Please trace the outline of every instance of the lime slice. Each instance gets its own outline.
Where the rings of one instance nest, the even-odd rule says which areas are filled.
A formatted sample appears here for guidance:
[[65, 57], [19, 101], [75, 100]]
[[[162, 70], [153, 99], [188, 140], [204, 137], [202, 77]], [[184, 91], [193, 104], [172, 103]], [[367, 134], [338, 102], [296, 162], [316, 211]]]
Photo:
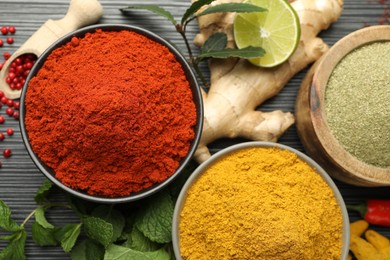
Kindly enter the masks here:
[[234, 35], [236, 44], [239, 49], [250, 46], [261, 47], [266, 51], [265, 55], [259, 58], [248, 59], [253, 64], [262, 67], [274, 67], [286, 61], [294, 52], [298, 45], [300, 37], [300, 27], [299, 18], [292, 6], [286, 0], [251, 0], [246, 2], [268, 9], [264, 12], [242, 13], [237, 13], [234, 22]]

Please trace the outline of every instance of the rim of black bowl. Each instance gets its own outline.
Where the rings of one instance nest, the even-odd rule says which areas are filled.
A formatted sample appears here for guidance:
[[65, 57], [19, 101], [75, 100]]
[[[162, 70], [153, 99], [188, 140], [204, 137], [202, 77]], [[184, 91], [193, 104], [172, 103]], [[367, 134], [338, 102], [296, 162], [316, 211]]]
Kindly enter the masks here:
[[[117, 24], [96, 24], [79, 29], [68, 34], [60, 38], [49, 47], [42, 54], [37, 60], [30, 72], [27, 78], [21, 94], [20, 105], [20, 124], [22, 139], [30, 157], [41, 172], [52, 182], [65, 191], [77, 197], [87, 200], [100, 203], [122, 203], [131, 202], [148, 197], [162, 189], [172, 182], [183, 170], [191, 160], [197, 148], [201, 135], [203, 124], [203, 104], [201, 90], [197, 81], [197, 77], [181, 52], [171, 43], [160, 36], [148, 30], [136, 26]], [[119, 31], [126, 30], [135, 32], [145, 36], [154, 41], [166, 46], [175, 56], [177, 60], [181, 65], [189, 82], [194, 102], [196, 106], [197, 121], [194, 128], [195, 136], [191, 143], [188, 153], [180, 162], [178, 169], [169, 177], [161, 183], [155, 184], [148, 188], [123, 197], [107, 197], [90, 195], [83, 191], [73, 189], [65, 185], [56, 178], [54, 171], [44, 164], [35, 153], [30, 145], [24, 121], [26, 108], [24, 102], [28, 87], [28, 83], [37, 73], [44, 64], [46, 59], [51, 53], [55, 49], [62, 46], [70, 41], [73, 36], [80, 37], [84, 37], [86, 33], [90, 33], [96, 31], [96, 29], [101, 29], [104, 31]]]

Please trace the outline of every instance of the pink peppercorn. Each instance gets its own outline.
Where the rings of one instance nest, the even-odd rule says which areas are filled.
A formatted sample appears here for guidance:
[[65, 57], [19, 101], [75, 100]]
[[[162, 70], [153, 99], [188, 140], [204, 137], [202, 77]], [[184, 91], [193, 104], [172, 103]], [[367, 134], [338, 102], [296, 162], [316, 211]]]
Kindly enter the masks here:
[[6, 131], [7, 134], [11, 136], [12, 135], [14, 134], [14, 130], [12, 128], [8, 128]]
[[5, 158], [9, 158], [12, 154], [12, 153], [11, 149], [6, 149], [3, 151], [3, 155]]
[[16, 28], [13, 26], [9, 26], [8, 31], [10, 32], [8, 33], [14, 34], [16, 32]]

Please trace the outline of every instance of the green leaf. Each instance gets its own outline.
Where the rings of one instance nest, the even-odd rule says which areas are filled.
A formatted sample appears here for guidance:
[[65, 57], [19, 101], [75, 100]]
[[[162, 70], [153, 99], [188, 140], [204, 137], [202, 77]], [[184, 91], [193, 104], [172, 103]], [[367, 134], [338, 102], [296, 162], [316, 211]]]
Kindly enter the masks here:
[[112, 242], [116, 241], [120, 236], [124, 228], [125, 224], [125, 218], [122, 213], [111, 206], [103, 205], [102, 205], [98, 207], [92, 212], [92, 216], [98, 217], [104, 220], [112, 225], [113, 229], [113, 235], [111, 241]]
[[141, 252], [128, 248], [112, 244], [106, 250], [106, 252], [104, 258], [106, 260], [170, 260], [170, 255], [163, 249], [151, 252]]
[[85, 216], [82, 218], [82, 222], [84, 226], [84, 229], [88, 237], [103, 245], [105, 248], [111, 243], [113, 236], [114, 231], [113, 230], [113, 225], [102, 219], [97, 217], [89, 216]]
[[184, 25], [190, 17], [194, 15], [198, 10], [204, 6], [209, 4], [215, 0], [199, 0], [192, 3], [192, 4], [186, 11], [182, 17], [181, 22], [182, 25]]
[[47, 200], [47, 195], [48, 195], [52, 187], [52, 183], [47, 179], [45, 179], [42, 185], [37, 191], [35, 195], [34, 200], [35, 200], [37, 204], [41, 205], [49, 200]]
[[175, 27], [177, 23], [172, 14], [168, 11], [163, 8], [162, 8], [157, 5], [131, 5], [127, 7], [120, 9], [123, 12], [129, 11], [131, 9], [138, 9], [147, 10], [152, 12], [158, 15], [162, 16], [166, 18], [167, 18]]
[[55, 246], [59, 244], [55, 236], [56, 229], [50, 228], [46, 228], [42, 226], [37, 222], [32, 223], [32, 237], [36, 244], [40, 245], [41, 246]]
[[159, 249], [163, 246], [162, 245], [152, 241], [146, 237], [145, 237], [143, 233], [138, 230], [138, 228], [134, 227], [132, 231], [128, 236], [128, 240], [123, 244], [121, 245], [130, 248], [137, 251], [146, 252], [154, 251]]
[[35, 211], [35, 216], [36, 222], [38, 222], [42, 227], [47, 228], [54, 228], [54, 226], [48, 222], [45, 216], [45, 209], [42, 207], [38, 207]]
[[11, 217], [11, 211], [9, 207], [2, 201], [0, 199], [0, 228], [4, 229], [4, 230], [12, 232], [13, 231], [17, 231], [22, 229]]
[[173, 215], [174, 205], [170, 195], [167, 191], [163, 191], [152, 197], [152, 198], [140, 211], [136, 218], [135, 222], [135, 226], [147, 237], [151, 240], [158, 243], [166, 243], [171, 242], [172, 221]]
[[225, 48], [227, 44], [227, 36], [226, 34], [221, 32], [217, 32], [210, 36], [204, 44], [201, 50], [201, 52], [207, 52], [205, 53], [212, 51], [217, 51], [225, 49]]
[[95, 260], [99, 260], [103, 259], [104, 255], [104, 248], [100, 245], [89, 239], [85, 239], [79, 243], [72, 249], [71, 254], [71, 258], [74, 260], [91, 260], [91, 259]]
[[254, 58], [260, 57], [264, 55], [265, 52], [263, 48], [259, 47], [252, 47], [251, 46], [241, 49], [234, 49], [228, 48], [223, 50], [217, 51], [201, 52], [198, 56], [199, 59], [210, 58], [221, 58], [236, 57], [245, 59]]
[[56, 230], [55, 235], [57, 241], [59, 241], [62, 247], [65, 252], [70, 252], [75, 244], [80, 234], [81, 227], [81, 223], [77, 224], [68, 224], [63, 227]]
[[0, 260], [11, 260], [9, 259], [16, 260], [22, 260], [26, 259], [25, 254], [25, 244], [27, 236], [27, 234], [25, 230], [24, 229], [22, 230], [16, 231], [13, 238], [10, 242], [0, 253]]
[[242, 13], [257, 12], [262, 12], [267, 11], [267, 9], [252, 4], [242, 3], [223, 3], [225, 4], [220, 4], [213, 6], [211, 6], [206, 9], [197, 15], [197, 17], [209, 14], [223, 12], [238, 12]]

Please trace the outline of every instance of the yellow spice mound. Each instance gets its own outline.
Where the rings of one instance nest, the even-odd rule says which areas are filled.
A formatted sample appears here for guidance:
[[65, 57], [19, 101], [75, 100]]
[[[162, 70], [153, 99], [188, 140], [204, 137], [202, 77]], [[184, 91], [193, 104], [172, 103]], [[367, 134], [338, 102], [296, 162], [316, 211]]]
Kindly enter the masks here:
[[180, 249], [183, 259], [327, 259], [340, 259], [342, 242], [342, 215], [333, 193], [321, 176], [292, 152], [280, 149], [258, 147], [235, 152], [223, 158], [207, 169], [190, 189], [181, 213], [179, 230], [180, 236]]

